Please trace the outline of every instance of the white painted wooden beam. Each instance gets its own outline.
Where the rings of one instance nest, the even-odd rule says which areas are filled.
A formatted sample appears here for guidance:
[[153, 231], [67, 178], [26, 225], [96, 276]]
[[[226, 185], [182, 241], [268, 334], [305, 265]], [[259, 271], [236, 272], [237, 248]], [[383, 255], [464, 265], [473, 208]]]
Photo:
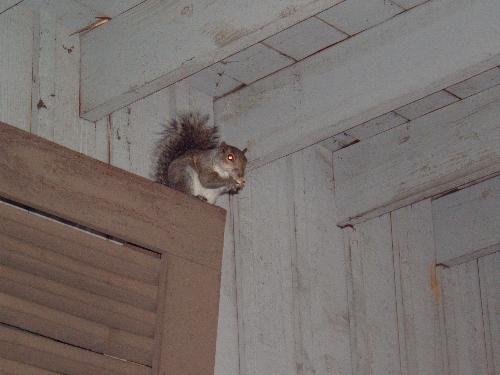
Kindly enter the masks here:
[[500, 86], [459, 102], [383, 133], [347, 148], [340, 150], [334, 154], [334, 169], [337, 203], [342, 219], [340, 225], [357, 223], [407, 205], [433, 196], [500, 172], [500, 99], [478, 108], [476, 104], [495, 94], [497, 98], [500, 92]]
[[437, 254], [437, 262], [451, 266], [469, 261], [496, 251], [500, 250], [500, 176], [499, 176], [454, 193], [445, 196], [433, 201], [432, 205], [435, 239]]
[[336, 4], [341, 0], [297, 0], [291, 1], [269, 0], [201, 0], [194, 2], [187, 0], [164, 1], [152, 0], [143, 3], [115, 18], [109, 23], [82, 36], [82, 75], [81, 90], [82, 96], [81, 109], [83, 117], [95, 120], [113, 111], [169, 85], [266, 38], [296, 23]]
[[224, 135], [228, 142], [249, 146], [249, 157], [252, 161], [251, 166], [257, 166], [332, 136], [500, 64], [500, 7], [497, 0], [435, 0], [427, 3], [399, 15], [380, 25], [370, 29], [241, 90], [216, 101], [215, 105], [216, 121], [223, 129]]

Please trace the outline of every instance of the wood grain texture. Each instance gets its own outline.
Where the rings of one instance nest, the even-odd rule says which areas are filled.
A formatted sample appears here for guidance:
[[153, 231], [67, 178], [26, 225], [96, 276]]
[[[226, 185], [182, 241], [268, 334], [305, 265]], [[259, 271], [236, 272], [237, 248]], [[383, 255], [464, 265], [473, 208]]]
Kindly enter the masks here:
[[17, 4], [21, 2], [23, 0], [2, 0], [2, 1], [0, 4], [0, 14], [6, 11]]
[[435, 236], [437, 251], [437, 262], [452, 265], [467, 261], [500, 250], [500, 177], [496, 177], [435, 200], [432, 205]]
[[0, 291], [4, 293], [60, 311], [117, 329], [143, 336], [153, 337], [153, 329], [156, 317], [154, 313], [123, 303], [69, 286], [2, 265], [0, 269]]
[[90, 266], [120, 275], [127, 278], [137, 280], [152, 285], [158, 285], [158, 278], [160, 262], [158, 258], [145, 253], [140, 253], [118, 243], [79, 229], [7, 204], [0, 203], [0, 225], [3, 235], [7, 235], [34, 246], [40, 246], [53, 252]]
[[117, 330], [37, 304], [2, 293], [0, 293], [0, 319], [2, 323], [55, 339], [59, 341], [98, 352], [150, 366], [152, 357], [153, 343], [152, 339]]
[[40, 367], [58, 373], [66, 373], [88, 375], [102, 374], [103, 375], [151, 375], [151, 368], [131, 362], [127, 362], [123, 361], [68, 345], [4, 325], [0, 323], [0, 357], [8, 360], [26, 363], [26, 364]]
[[500, 172], [500, 129], [498, 120], [500, 116], [500, 101], [493, 102], [478, 109], [465, 100], [401, 126], [390, 130], [335, 153], [334, 168], [337, 184], [338, 205], [341, 212], [342, 220], [341, 224], [359, 222], [449, 190], [481, 178]]
[[[0, 14], [0, 59], [0, 122], [6, 122], [21, 129], [29, 131], [31, 124], [31, 92], [32, 70], [33, 46], [33, 24], [34, 16], [30, 10], [20, 6], [16, 6]], [[12, 5], [10, 1], [8, 5]]]
[[173, 374], [193, 375], [214, 373], [217, 331], [220, 285], [220, 270], [215, 270], [169, 254], [163, 254], [166, 258], [166, 282], [164, 306], [160, 324], [162, 337], [159, 355], [158, 374], [162, 375]]
[[[382, 24], [334, 46], [241, 90], [215, 101], [216, 123], [225, 129], [227, 142], [244, 142], [249, 148], [250, 167], [258, 166], [316, 143], [383, 114], [500, 64], [500, 31], [497, 26], [500, 10], [496, 0], [464, 1], [440, 0], [430, 2], [397, 16]], [[450, 64], [450, 58], [457, 63]]]
[[157, 140], [165, 126], [176, 113], [175, 102], [176, 91], [174, 87], [165, 89], [116, 112], [111, 115], [111, 136], [110, 140], [111, 154], [111, 164], [138, 175], [151, 179], [154, 175], [154, 152]]
[[224, 247], [221, 274], [221, 282], [219, 308], [219, 315], [215, 367], [214, 375], [226, 375], [239, 374], [238, 321], [235, 258], [234, 229], [235, 201], [238, 198], [227, 195], [218, 199], [218, 204], [228, 211], [226, 222], [224, 241]]
[[[153, 93], [266, 38], [296, 23], [336, 4], [340, 0], [298, 0], [290, 4], [275, 0], [262, 0], [256, 1], [242, 0], [232, 1], [222, 0], [212, 1], [204, 0], [191, 4], [181, 1], [166, 2], [154, 1], [145, 2], [117, 17], [103, 26], [82, 36], [82, 78], [81, 82], [82, 102], [82, 117], [94, 121], [116, 110]], [[130, 33], [130, 29], [138, 31]]]
[[334, 226], [336, 212], [334, 201], [331, 162], [331, 154], [320, 147], [314, 147], [287, 158], [281, 159], [264, 167], [252, 170], [248, 177], [248, 185], [237, 197], [235, 216], [236, 271], [240, 348], [240, 371], [242, 375], [255, 375], [264, 373], [281, 374], [331, 373], [350, 374], [349, 337], [345, 273], [346, 269], [341, 232]]
[[247, 175], [247, 186], [238, 195], [238, 215], [235, 222], [237, 296], [238, 300], [238, 318], [240, 342], [240, 375], [256, 375], [264, 373], [281, 374], [295, 374], [296, 369], [295, 352], [295, 338], [293, 294], [293, 275], [292, 252], [295, 248], [292, 203], [293, 190], [289, 179], [292, 160], [282, 159], [254, 171]]
[[448, 370], [450, 374], [459, 375], [489, 375], [487, 369], [487, 360], [480, 287], [477, 260], [473, 260], [447, 269], [443, 269], [440, 274], [442, 282], [443, 302], [444, 317], [445, 321]]
[[488, 374], [497, 374], [500, 369], [500, 251], [479, 259], [479, 270], [483, 316], [485, 331], [485, 336], [488, 364]]
[[41, 248], [29, 245], [21, 241], [0, 234], [0, 263], [10, 267], [16, 268], [58, 282], [112, 299], [152, 311], [156, 308], [157, 287], [151, 286], [145, 288], [137, 282], [114, 276], [113, 274], [101, 272], [78, 262], [72, 261], [66, 257], [51, 253]]
[[431, 282], [431, 277], [436, 261], [436, 250], [434, 244], [431, 204], [430, 199], [416, 204], [402, 208], [391, 213], [391, 219], [394, 257], [399, 271], [396, 275], [396, 286], [398, 305], [398, 318], [402, 375], [444, 374], [444, 354], [442, 348], [442, 338], [443, 330], [440, 317], [440, 301], [436, 301]]
[[348, 252], [350, 256], [351, 274], [350, 308], [349, 312], [351, 328], [351, 353], [353, 373], [359, 375], [399, 375], [401, 371], [395, 277], [395, 267], [392, 246], [390, 215], [384, 215], [359, 224], [352, 229], [346, 229]]
[[50, 371], [45, 370], [32, 366], [24, 364], [23, 363], [0, 358], [0, 374], [5, 375], [34, 375], [32, 374], [41, 375], [58, 375], [57, 373]]
[[334, 191], [334, 179], [332, 167], [332, 152], [326, 152], [316, 145], [303, 150], [291, 156], [291, 178], [289, 183], [293, 184], [293, 209], [295, 224], [295, 249], [292, 248], [294, 314], [296, 345], [295, 349], [297, 374], [329, 374], [348, 375], [352, 374], [350, 358], [350, 343], [347, 298], [346, 260], [344, 251], [342, 231], [333, 225], [338, 219]]
[[[0, 195], [79, 223], [130, 242], [162, 252], [169, 252], [214, 267], [220, 265], [221, 259], [225, 211], [206, 204], [180, 193], [104, 164], [62, 147], [2, 124], [0, 128], [0, 137], [3, 146], [0, 152]], [[65, 183], [59, 184], [62, 179]]]

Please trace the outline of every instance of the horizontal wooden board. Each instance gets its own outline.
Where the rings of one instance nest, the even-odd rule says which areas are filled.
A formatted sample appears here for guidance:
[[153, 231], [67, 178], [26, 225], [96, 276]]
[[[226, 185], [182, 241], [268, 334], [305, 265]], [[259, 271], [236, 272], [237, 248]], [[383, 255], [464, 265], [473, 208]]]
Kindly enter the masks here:
[[139, 295], [154, 300], [157, 298], [157, 286], [150, 285], [105, 271], [89, 266], [65, 256], [55, 253], [43, 247], [30, 244], [18, 239], [0, 233], [0, 246], [5, 249], [30, 257], [32, 259], [38, 260], [59, 268], [75, 273], [108, 285], [114, 288], [119, 288], [131, 293], [133, 295]]
[[221, 126], [226, 142], [249, 147], [250, 167], [258, 166], [323, 140], [437, 91], [500, 64], [500, 30], [498, 26], [500, 11], [497, 0], [456, 1], [452, 0], [439, 0], [428, 2], [295, 64], [215, 102], [215, 113], [216, 123]]
[[133, 251], [129, 248], [120, 244], [89, 233], [79, 229], [10, 205], [0, 202], [0, 232], [35, 245], [41, 245], [59, 254], [64, 255], [91, 266], [154, 285], [158, 285], [159, 259], [156, 253]]
[[199, 0], [194, 3], [176, 0], [172, 1], [147, 1], [117, 17], [105, 25], [81, 36], [82, 59], [81, 74], [81, 109], [83, 118], [94, 121], [145, 96], [149, 95], [270, 36], [340, 2], [340, 0], [296, 0], [290, 3], [279, 0]]
[[[51, 277], [50, 273], [44, 275], [48, 278], [58, 279], [56, 275], [71, 275], [67, 281], [69, 285], [72, 279], [75, 287], [79, 287], [77, 280], [82, 280], [82, 289], [88, 288], [91, 293], [94, 286], [97, 294], [104, 295], [126, 303], [135, 300], [137, 304], [144, 303], [145, 309], [149, 306], [155, 306], [157, 295], [157, 287], [145, 284], [132, 280], [126, 279], [104, 271], [100, 271], [72, 260], [71, 259], [35, 246], [28, 244], [11, 237], [0, 234], [0, 253], [1, 259], [12, 257], [16, 258], [20, 256], [36, 263], [43, 263], [47, 269], [54, 270], [55, 274]], [[66, 282], [62, 278], [60, 282]]]
[[96, 230], [159, 252], [168, 252], [216, 268], [220, 267], [221, 262], [225, 213], [223, 209], [209, 205], [181, 193], [118, 169], [4, 124], [0, 124], [0, 196], [31, 206]]
[[58, 267], [30, 257], [29, 255], [18, 254], [15, 250], [7, 250], [3, 245], [0, 249], [0, 264], [26, 272], [44, 278], [61, 283], [70, 287], [80, 289], [90, 293], [105, 297], [140, 308], [147, 310], [152, 312], [156, 310], [156, 300], [134, 293], [128, 292], [120, 288], [110, 286], [104, 282], [97, 281], [89, 278], [84, 275], [67, 270]]
[[0, 293], [0, 322], [23, 329], [76, 346], [124, 359], [151, 366], [153, 345], [152, 339], [117, 330], [65, 313], [2, 293]]
[[76, 316], [117, 329], [152, 338], [155, 321], [155, 313], [122, 303], [56, 282], [11, 268], [0, 265], [0, 291], [8, 294]]
[[13, 361], [2, 358], [0, 358], [0, 374], [5, 375], [58, 375], [57, 373], [21, 363], [22, 362]]
[[441, 193], [478, 179], [500, 172], [500, 128], [498, 120], [500, 116], [500, 101], [493, 102], [480, 108], [470, 105], [474, 101], [466, 99], [441, 110], [380, 134], [365, 141], [343, 149], [335, 153], [334, 166], [338, 204], [342, 219], [340, 225], [359, 222]]
[[0, 323], [0, 357], [10, 360], [24, 363], [59, 373], [86, 375], [151, 375], [151, 368], [130, 362], [127, 362], [75, 347], [4, 325]]
[[443, 263], [449, 266], [470, 260], [500, 250], [500, 177], [496, 177], [486, 181], [440, 198], [433, 201], [432, 205], [434, 229], [438, 263]]

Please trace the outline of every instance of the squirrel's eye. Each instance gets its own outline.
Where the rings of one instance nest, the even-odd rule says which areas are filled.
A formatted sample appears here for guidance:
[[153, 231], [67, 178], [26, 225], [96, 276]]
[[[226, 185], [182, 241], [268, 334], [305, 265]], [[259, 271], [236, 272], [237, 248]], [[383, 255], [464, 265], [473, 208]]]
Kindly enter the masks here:
[[232, 154], [228, 154], [227, 157], [228, 160], [230, 161], [234, 161], [234, 155]]

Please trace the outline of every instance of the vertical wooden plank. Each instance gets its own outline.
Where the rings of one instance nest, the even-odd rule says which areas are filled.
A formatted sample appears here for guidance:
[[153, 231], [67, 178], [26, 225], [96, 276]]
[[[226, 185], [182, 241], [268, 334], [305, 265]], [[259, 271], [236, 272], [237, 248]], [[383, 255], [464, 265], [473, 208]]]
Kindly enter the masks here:
[[296, 374], [293, 306], [291, 250], [295, 247], [293, 236], [293, 213], [290, 205], [291, 183], [289, 177], [290, 159], [281, 159], [256, 170], [252, 170], [247, 179], [249, 185], [238, 194], [238, 214], [235, 218], [236, 268], [240, 349], [240, 375], [278, 374], [289, 375]]
[[165, 254], [167, 268], [164, 313], [162, 317], [162, 338], [159, 365], [159, 375], [176, 374], [195, 375], [202, 374], [213, 374], [214, 369], [219, 299], [220, 277], [220, 271], [200, 265], [178, 257]]
[[487, 368], [487, 358], [486, 354], [480, 289], [477, 259], [469, 262], [445, 269], [442, 272], [443, 307], [445, 320], [447, 356], [450, 375], [488, 375]]
[[175, 89], [175, 95], [173, 99], [175, 103], [175, 110], [177, 113], [185, 111], [199, 111], [200, 113], [207, 114], [210, 116], [208, 124], [213, 127], [214, 123], [213, 97], [201, 92], [190, 85], [185, 81], [180, 81], [173, 86]]
[[104, 161], [107, 153], [107, 145], [105, 152], [102, 145], [107, 143], [108, 135], [97, 129], [95, 124], [79, 118], [79, 87], [80, 49], [78, 36], [70, 36], [71, 31], [61, 24], [52, 13], [42, 10], [35, 12], [34, 21], [33, 87], [32, 94], [32, 124], [31, 131], [35, 134], [74, 150]]
[[357, 375], [400, 375], [400, 365], [397, 310], [395, 295], [395, 277], [390, 218], [387, 214], [353, 226], [355, 230], [349, 230], [348, 250], [350, 254], [352, 286], [350, 302], [351, 332], [351, 344], [353, 367], [353, 373]]
[[233, 230], [233, 221], [234, 209], [227, 194], [218, 199], [218, 205], [228, 210], [224, 235], [224, 246], [222, 264], [218, 330], [216, 354], [215, 367], [215, 375], [239, 375], [238, 327], [238, 319], [236, 293], [236, 287], [234, 255], [235, 248]]
[[84, 154], [106, 163], [109, 163], [109, 118], [105, 117], [95, 123], [91, 123], [81, 119], [82, 125], [82, 147], [80, 151]]
[[34, 77], [33, 81], [32, 98], [32, 121], [31, 132], [54, 142], [56, 95], [55, 81], [56, 71], [56, 49], [57, 41], [56, 30], [57, 26], [56, 19], [46, 11], [35, 11], [34, 20], [36, 27], [34, 31], [35, 44], [34, 49], [33, 73]]
[[33, 40], [33, 15], [31, 11], [21, 6], [16, 6], [0, 14], [0, 121], [4, 122], [25, 130], [29, 131], [31, 123], [31, 92], [32, 70]]
[[173, 109], [171, 105], [171, 96], [176, 94], [172, 88], [167, 88], [116, 112], [111, 115], [111, 164], [128, 171], [142, 176], [148, 178], [152, 178], [153, 168], [153, 153], [157, 139], [163, 127], [173, 115]]
[[436, 255], [433, 235], [431, 201], [427, 200], [414, 205], [405, 207], [391, 213], [392, 233], [395, 257], [399, 274], [395, 281], [398, 288], [398, 307], [400, 344], [402, 363], [402, 374], [407, 375], [443, 374], [443, 358], [441, 337], [440, 302], [440, 297], [433, 292], [432, 278], [435, 271]]
[[500, 373], [500, 251], [479, 259], [479, 269], [483, 315], [488, 363], [488, 374], [492, 375]]
[[293, 287], [297, 374], [322, 374], [351, 375], [349, 322], [347, 301], [346, 266], [342, 230], [335, 225], [338, 220], [334, 197], [334, 187], [332, 161], [334, 155], [321, 147], [313, 146], [291, 155], [294, 193], [292, 198], [295, 218], [295, 228], [296, 248], [292, 256], [294, 280]]

